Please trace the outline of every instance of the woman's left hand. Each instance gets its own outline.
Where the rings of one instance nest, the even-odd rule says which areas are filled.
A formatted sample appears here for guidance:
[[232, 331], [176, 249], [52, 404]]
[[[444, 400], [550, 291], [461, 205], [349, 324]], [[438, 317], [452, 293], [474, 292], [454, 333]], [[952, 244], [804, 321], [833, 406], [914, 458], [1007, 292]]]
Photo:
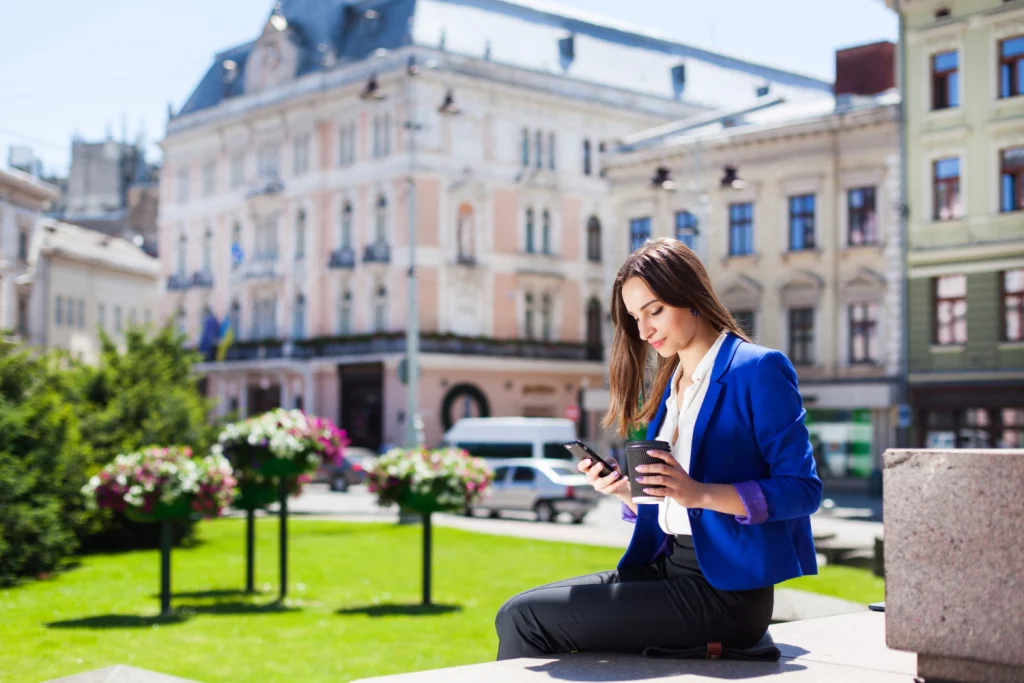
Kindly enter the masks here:
[[[652, 496], [661, 496], [671, 498], [684, 507], [689, 508], [701, 507], [704, 494], [704, 485], [693, 480], [669, 452], [654, 450], [649, 450], [648, 454], [663, 461], [663, 464], [638, 465], [635, 470], [642, 475], [637, 477], [637, 481], [643, 485], [645, 493]], [[649, 485], [656, 488], [647, 488]]]

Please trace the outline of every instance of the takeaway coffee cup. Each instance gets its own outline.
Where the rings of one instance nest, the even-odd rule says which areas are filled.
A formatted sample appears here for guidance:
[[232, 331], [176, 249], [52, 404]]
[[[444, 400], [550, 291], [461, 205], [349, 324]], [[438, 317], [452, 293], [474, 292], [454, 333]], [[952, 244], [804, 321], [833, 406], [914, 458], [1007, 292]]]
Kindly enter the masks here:
[[671, 452], [671, 447], [667, 442], [658, 440], [641, 440], [626, 442], [625, 450], [631, 494], [633, 501], [638, 504], [655, 504], [661, 502], [665, 498], [646, 494], [643, 489], [660, 488], [659, 486], [652, 486], [637, 481], [636, 467], [640, 465], [655, 464], [660, 464], [664, 462], [648, 454], [647, 450], [655, 450]]

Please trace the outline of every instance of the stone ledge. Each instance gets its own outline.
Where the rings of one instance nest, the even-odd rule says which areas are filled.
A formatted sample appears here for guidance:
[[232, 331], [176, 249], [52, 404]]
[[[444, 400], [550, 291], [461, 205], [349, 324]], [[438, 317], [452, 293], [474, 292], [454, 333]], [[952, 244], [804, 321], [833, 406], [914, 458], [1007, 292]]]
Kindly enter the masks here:
[[124, 665], [115, 666], [51, 680], [45, 683], [197, 683], [197, 682]]
[[855, 614], [774, 625], [770, 630], [783, 655], [779, 663], [691, 660], [664, 660], [622, 655], [574, 654], [551, 658], [519, 659], [366, 679], [354, 683], [539, 683], [554, 680], [604, 682], [696, 683], [736, 679], [777, 678], [784, 674], [790, 683], [913, 683], [916, 669], [916, 655], [889, 650], [884, 643], [884, 614], [865, 612]]

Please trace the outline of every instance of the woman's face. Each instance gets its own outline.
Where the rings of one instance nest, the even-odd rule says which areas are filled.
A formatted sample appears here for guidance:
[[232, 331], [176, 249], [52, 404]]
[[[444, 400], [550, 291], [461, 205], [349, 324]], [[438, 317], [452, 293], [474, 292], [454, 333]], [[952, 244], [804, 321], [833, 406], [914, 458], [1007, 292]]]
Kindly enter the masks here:
[[650, 344], [660, 356], [668, 358], [688, 346], [699, 330], [699, 317], [693, 315], [689, 308], [674, 308], [660, 301], [640, 277], [632, 277], [624, 283], [621, 292], [623, 301], [629, 315], [636, 319], [640, 338]]

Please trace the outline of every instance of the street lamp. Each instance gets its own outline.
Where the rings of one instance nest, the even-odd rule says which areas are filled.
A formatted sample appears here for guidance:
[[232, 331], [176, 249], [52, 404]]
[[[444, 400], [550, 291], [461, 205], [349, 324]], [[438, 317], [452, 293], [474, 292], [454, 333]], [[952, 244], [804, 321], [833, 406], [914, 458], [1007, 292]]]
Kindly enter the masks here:
[[[408, 297], [406, 346], [406, 368], [407, 402], [405, 429], [405, 445], [411, 448], [424, 444], [423, 423], [419, 410], [419, 353], [420, 341], [418, 307], [418, 289], [416, 267], [416, 185], [415, 176], [416, 160], [415, 133], [424, 126], [415, 120], [415, 101], [412, 80], [422, 70], [412, 54], [408, 60], [406, 70], [405, 97], [408, 117], [403, 125], [408, 133], [407, 147], [408, 151], [408, 211], [409, 241]], [[443, 115], [455, 115], [461, 112], [454, 103], [453, 91], [449, 88], [444, 101], [437, 111]], [[435, 60], [429, 60], [423, 66], [428, 69], [436, 67]]]

